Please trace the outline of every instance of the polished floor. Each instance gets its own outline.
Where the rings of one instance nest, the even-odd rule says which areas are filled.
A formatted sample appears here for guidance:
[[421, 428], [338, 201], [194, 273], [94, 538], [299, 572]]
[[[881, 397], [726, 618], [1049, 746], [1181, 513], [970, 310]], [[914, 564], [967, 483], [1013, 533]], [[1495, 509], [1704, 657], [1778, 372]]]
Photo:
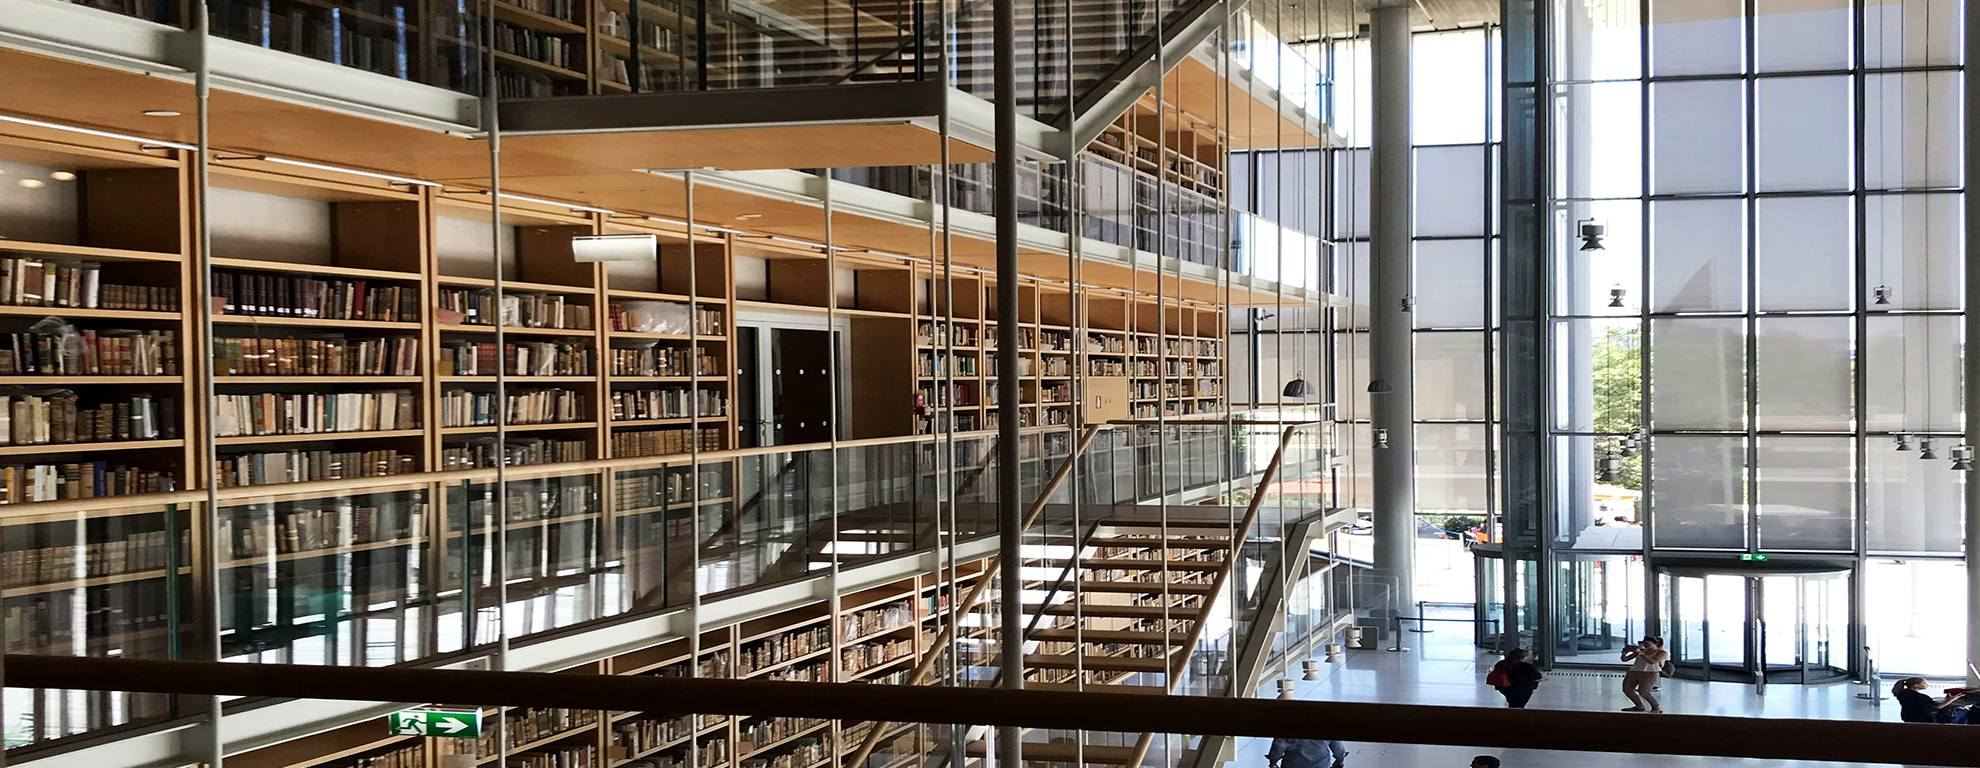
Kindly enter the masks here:
[[[1410, 651], [1363, 650], [1349, 652], [1344, 663], [1320, 663], [1320, 680], [1297, 682], [1296, 697], [1311, 700], [1503, 707], [1505, 702], [1481, 680], [1498, 657], [1475, 651], [1467, 625], [1452, 624], [1428, 634], [1408, 634], [1403, 641]], [[1886, 697], [1882, 703], [1858, 698], [1870, 689], [1849, 683], [1807, 686], [1770, 685], [1759, 691], [1750, 685], [1664, 680], [1659, 693], [1667, 712], [1744, 717], [1796, 718], [1898, 721], [1897, 705]], [[1347, 765], [1358, 768], [1465, 768], [1475, 754], [1499, 756], [1506, 768], [1587, 768], [1592, 765], [1643, 768], [1714, 766], [1820, 766], [1831, 768], [1864, 764], [1558, 752], [1539, 750], [1508, 750], [1357, 743], [1350, 733], [1329, 734], [1348, 743]], [[1529, 708], [1616, 711], [1630, 705], [1620, 692], [1621, 674], [1595, 671], [1558, 670], [1540, 687]], [[1264, 768], [1267, 741], [1242, 739], [1232, 768]]]

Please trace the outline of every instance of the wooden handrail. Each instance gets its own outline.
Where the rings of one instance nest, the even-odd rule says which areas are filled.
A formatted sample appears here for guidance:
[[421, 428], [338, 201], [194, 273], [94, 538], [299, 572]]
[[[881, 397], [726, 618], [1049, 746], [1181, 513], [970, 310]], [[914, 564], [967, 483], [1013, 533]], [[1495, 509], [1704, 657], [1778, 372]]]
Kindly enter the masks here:
[[692, 710], [696, 713], [972, 725], [1267, 738], [1311, 738], [1347, 734], [1360, 742], [1738, 758], [1980, 767], [1980, 753], [1967, 726], [1820, 720], [1465, 707], [932, 686], [789, 682], [672, 677], [264, 664], [7, 654], [4, 661], [8, 687], [361, 701], [411, 694], [430, 704], [473, 706], [526, 706], [625, 711]]

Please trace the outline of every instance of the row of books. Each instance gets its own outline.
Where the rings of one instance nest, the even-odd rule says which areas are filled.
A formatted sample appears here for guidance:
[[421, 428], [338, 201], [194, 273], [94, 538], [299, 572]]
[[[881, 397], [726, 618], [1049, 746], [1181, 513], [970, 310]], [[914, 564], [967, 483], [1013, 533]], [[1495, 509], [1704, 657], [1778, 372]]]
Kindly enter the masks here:
[[273, 435], [301, 435], [346, 432], [417, 429], [416, 396], [410, 390], [387, 390], [330, 394], [298, 393], [221, 394], [215, 397], [212, 418], [214, 432], [217, 437]]
[[501, 2], [540, 14], [567, 21], [574, 21], [579, 4], [578, 0], [500, 0]]
[[829, 627], [818, 626], [807, 630], [786, 632], [743, 646], [738, 655], [739, 672], [745, 676], [759, 670], [829, 649], [833, 643]]
[[340, 335], [316, 338], [215, 338], [212, 346], [215, 376], [408, 376], [417, 375], [419, 340], [411, 337], [349, 339]]
[[522, 466], [583, 461], [588, 458], [587, 442], [580, 440], [556, 440], [541, 438], [510, 439], [506, 450], [501, 449], [491, 440], [446, 447], [442, 450], [441, 465], [443, 470], [452, 470], [496, 467], [498, 456], [506, 456], [508, 466]]
[[[563, 294], [518, 293], [510, 292], [501, 301], [501, 315], [503, 324], [508, 327], [579, 330], [593, 329], [590, 305], [569, 302]], [[437, 305], [439, 309], [458, 314], [459, 322], [450, 324], [493, 326], [495, 321], [493, 293], [482, 289], [442, 288], [439, 292]]]
[[506, 419], [507, 424], [538, 424], [580, 422], [592, 418], [587, 397], [578, 391], [567, 389], [533, 389], [507, 392], [506, 407], [498, 405], [495, 391], [450, 390], [442, 394], [440, 403], [442, 423], [445, 427], [485, 426], [498, 424], [498, 419]]
[[615, 474], [613, 492], [621, 509], [634, 509], [689, 502], [692, 494], [703, 500], [730, 497], [730, 474], [720, 465], [703, 466], [698, 494], [693, 494], [695, 473], [684, 467], [669, 467], [663, 471], [623, 472]]
[[727, 739], [707, 739], [698, 742], [695, 748], [697, 754], [691, 758], [686, 750], [670, 751], [620, 764], [617, 768], [689, 768], [694, 765], [703, 768], [721, 768], [726, 765], [730, 751]]
[[686, 303], [659, 301], [631, 301], [627, 302], [614, 302], [608, 306], [608, 329], [619, 331], [689, 335], [690, 330], [699, 335], [726, 336], [725, 313], [723, 309], [696, 305], [691, 307]]
[[639, 718], [624, 720], [614, 724], [611, 735], [613, 745], [622, 748], [631, 754], [648, 752], [661, 746], [687, 737], [695, 719], [695, 715], [683, 715], [669, 719]]
[[393, 449], [362, 451], [298, 450], [233, 454], [220, 457], [216, 480], [217, 486], [223, 488], [324, 480], [335, 480], [408, 474], [416, 472], [416, 454]]
[[[656, 346], [644, 348], [615, 348], [610, 350], [611, 362], [611, 375], [632, 377], [649, 376], [690, 376], [697, 372], [700, 376], [719, 377], [725, 375], [717, 358], [704, 349]], [[690, 371], [691, 363], [699, 371]]]
[[841, 639], [849, 640], [887, 630], [904, 627], [913, 622], [914, 618], [913, 612], [905, 598], [899, 601], [861, 610], [842, 616], [840, 622]]
[[737, 749], [742, 752], [749, 752], [826, 724], [826, 720], [807, 718], [778, 717], [750, 720], [737, 729]]
[[1073, 367], [1070, 357], [1056, 356], [1042, 357], [1039, 374], [1045, 376], [1072, 376]]
[[[597, 723], [599, 710], [533, 707], [510, 711], [506, 714], [508, 746], [513, 747]], [[495, 755], [499, 752], [498, 735], [505, 729], [494, 727], [495, 723], [488, 723], [483, 736], [476, 740], [444, 739], [436, 742], [444, 747], [442, 753], [459, 753], [470, 747], [475, 755]]]
[[417, 285], [402, 285], [361, 280], [321, 279], [291, 275], [259, 272], [242, 273], [223, 272], [214, 274], [214, 292], [222, 305], [219, 314], [231, 315], [399, 322], [414, 322], [420, 318], [421, 291]]
[[[86, 597], [67, 591], [8, 598], [1, 619], [9, 652], [104, 656], [115, 655], [142, 656], [161, 653], [171, 645], [166, 632], [179, 608], [172, 595], [186, 588], [160, 579], [129, 583], [92, 591]], [[141, 645], [155, 650], [143, 651]]]
[[691, 391], [686, 387], [662, 387], [631, 390], [615, 390], [609, 394], [612, 421], [623, 421], [700, 417], [721, 417], [727, 414], [727, 396], [723, 390], [703, 387]]
[[722, 450], [726, 428], [702, 428], [699, 432], [686, 428], [662, 429], [618, 432], [612, 435], [613, 457], [635, 457], [668, 455], [689, 453], [696, 449], [705, 451]]
[[[81, 578], [93, 578], [167, 569], [172, 554], [167, 547], [175, 537], [162, 531], [127, 532], [116, 540], [91, 541], [80, 546], [68, 545], [33, 548], [12, 548], [0, 554], [0, 585], [13, 588], [72, 581]], [[188, 563], [190, 557], [188, 531], [182, 529], [178, 537], [180, 564]]]
[[1126, 350], [1126, 342], [1124, 338], [1112, 335], [1088, 334], [1086, 350], [1089, 354], [1100, 353], [1125, 354]]
[[416, 742], [414, 745], [396, 748], [377, 754], [358, 757], [347, 768], [426, 768], [426, 756], [423, 742]]
[[1091, 359], [1088, 362], [1088, 375], [1098, 377], [1124, 377], [1128, 375], [1127, 362], [1119, 360]]
[[[1033, 359], [1028, 356], [1018, 358], [1018, 372], [1020, 376], [1031, 376]], [[986, 356], [987, 364], [987, 374], [994, 377], [999, 373], [1000, 358], [994, 355]]]
[[173, 473], [99, 461], [89, 462], [16, 464], [0, 466], [0, 503], [8, 504], [166, 492], [178, 489]]
[[492, 342], [462, 341], [446, 341], [437, 362], [440, 376], [493, 376], [502, 371], [512, 376], [592, 376], [592, 349], [588, 343], [571, 340], [554, 341], [511, 342], [500, 345], [501, 354], [498, 362], [497, 345]]
[[914, 655], [915, 651], [915, 640], [910, 638], [871, 640], [841, 650], [841, 671], [849, 676], [889, 662]]
[[27, 306], [98, 308], [101, 302], [100, 264], [93, 262], [69, 262], [19, 257], [0, 258], [0, 304]]
[[935, 345], [976, 346], [980, 337], [976, 325], [956, 324], [952, 326], [945, 321], [923, 321], [917, 324], [916, 344], [927, 346]]
[[426, 508], [423, 502], [409, 501], [398, 507], [387, 509], [345, 501], [326, 508], [272, 509], [265, 507], [236, 507], [231, 510], [248, 509], [247, 513], [233, 512], [221, 516], [217, 522], [224, 555], [237, 558], [273, 554], [290, 554], [418, 537], [423, 530]]
[[570, 745], [551, 746], [509, 755], [505, 763], [505, 768], [600, 768], [598, 745], [576, 741]]
[[31, 445], [178, 439], [177, 400], [143, 394], [84, 405], [76, 394], [63, 391], [53, 394], [0, 394], [0, 445]]
[[739, 768], [807, 768], [831, 757], [826, 745], [824, 733], [812, 736], [779, 746], [775, 754], [769, 755], [753, 755], [739, 761]]
[[[953, 374], [957, 376], [976, 376], [979, 370], [976, 356], [959, 354], [948, 355], [927, 351], [918, 352], [918, 375], [923, 378], [931, 378]], [[1021, 366], [1020, 373], [1025, 372]]]
[[31, 331], [8, 333], [0, 344], [0, 375], [93, 376], [178, 376], [178, 351], [175, 331], [97, 330], [78, 330], [65, 325], [55, 332]]
[[575, 69], [578, 48], [573, 42], [555, 34], [509, 24], [498, 20], [493, 26], [494, 47], [498, 50], [566, 69]]
[[923, 407], [939, 407], [952, 405], [967, 406], [980, 404], [977, 385], [973, 383], [955, 383], [953, 387], [954, 399], [949, 398], [949, 389], [937, 385], [917, 388], [917, 404]]

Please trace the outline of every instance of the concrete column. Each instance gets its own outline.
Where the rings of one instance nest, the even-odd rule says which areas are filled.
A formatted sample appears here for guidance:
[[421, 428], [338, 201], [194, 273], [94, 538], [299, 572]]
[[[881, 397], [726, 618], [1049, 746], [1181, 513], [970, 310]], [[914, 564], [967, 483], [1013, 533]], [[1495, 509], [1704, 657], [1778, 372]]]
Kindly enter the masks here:
[[1377, 438], [1373, 453], [1373, 511], [1376, 576], [1393, 585], [1394, 611], [1413, 616], [1413, 556], [1416, 537], [1413, 432], [1413, 366], [1411, 328], [1413, 197], [1410, 100], [1411, 96], [1410, 6], [1386, 5], [1372, 10], [1372, 109], [1370, 322], [1372, 427]]
[[[1965, 298], [1964, 413], [1964, 441], [1967, 446], [1980, 448], [1980, 354], [1975, 354], [1973, 346], [1980, 337], [1980, 194], [1967, 194], [1964, 201], [1965, 263]], [[1967, 581], [1966, 611], [1967, 623], [1967, 675], [1969, 685], [1980, 685], [1980, 472], [1972, 472], [1966, 477], [1964, 546]], [[1980, 119], [1980, 77], [1963, 78], [1966, 123], [1964, 158], [1966, 179], [1980, 178], [1980, 132], [1974, 129]], [[1968, 13], [1965, 20], [1965, 52], [1969, 60], [1980, 53], [1980, 14]]]

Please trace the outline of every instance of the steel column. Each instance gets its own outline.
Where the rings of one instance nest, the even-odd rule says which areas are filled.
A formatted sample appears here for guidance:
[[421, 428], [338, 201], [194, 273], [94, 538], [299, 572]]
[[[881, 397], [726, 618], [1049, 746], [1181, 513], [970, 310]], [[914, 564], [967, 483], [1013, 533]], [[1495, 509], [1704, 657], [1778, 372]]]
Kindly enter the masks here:
[[1389, 4], [1371, 11], [1373, 75], [1370, 251], [1372, 263], [1370, 291], [1371, 407], [1373, 434], [1387, 436], [1375, 442], [1373, 465], [1374, 564], [1377, 575], [1393, 579], [1391, 615], [1399, 615], [1413, 604], [1413, 548], [1415, 543], [1413, 362], [1409, 303], [1412, 284], [1411, 244], [1413, 204], [1410, 109], [1411, 88], [1410, 6]]
[[[1976, 232], [1976, 224], [1980, 222], [1980, 196], [1970, 192], [1964, 196], [1965, 265], [1964, 316], [1966, 353], [1963, 357], [1965, 396], [1964, 442], [1969, 447], [1980, 446], [1980, 355], [1973, 354], [1972, 343], [1980, 337], [1980, 289], [1980, 232]], [[1969, 477], [1965, 485], [1965, 549], [1967, 584], [1967, 676], [1969, 684], [1980, 685], [1980, 478]], [[1980, 145], [1976, 144], [1974, 127], [1980, 119], [1980, 84], [1970, 73], [1962, 79], [1965, 100], [1964, 177], [1968, 185], [1980, 176]], [[1964, 61], [1970, 64], [1980, 52], [1980, 14], [1968, 12], [1965, 16]]]
[[[1024, 655], [1021, 575], [1023, 506], [1020, 501], [1019, 394], [1018, 243], [1016, 105], [1016, 0], [994, 0], [994, 59], [995, 155], [994, 182], [998, 332], [997, 353], [999, 401], [998, 478], [1000, 653], [1002, 688], [1023, 689]], [[1021, 729], [1005, 726], [998, 728], [998, 763], [1015, 767], [1021, 765]]]

